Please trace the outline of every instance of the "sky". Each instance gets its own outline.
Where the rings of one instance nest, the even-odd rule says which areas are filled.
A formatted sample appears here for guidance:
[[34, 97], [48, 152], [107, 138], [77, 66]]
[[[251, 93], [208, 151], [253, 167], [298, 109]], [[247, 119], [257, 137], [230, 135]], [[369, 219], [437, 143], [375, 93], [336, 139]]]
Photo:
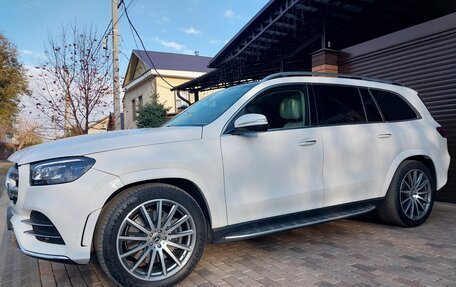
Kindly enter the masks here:
[[[201, 56], [214, 56], [269, 0], [125, 0], [132, 21], [142, 38], [147, 49], [157, 51], [191, 54], [198, 50]], [[37, 66], [42, 59], [44, 48], [49, 34], [57, 34], [60, 26], [75, 23], [93, 25], [100, 35], [104, 32], [111, 19], [111, 0], [0, 0], [0, 31], [17, 47], [21, 62], [26, 66]], [[121, 76], [124, 75], [132, 49], [136, 48], [126, 17], [122, 16], [118, 23], [121, 36], [120, 47], [120, 60]], [[119, 15], [123, 15], [123, 7], [119, 7]]]
[[[256, 14], [267, 4], [268, 0], [124, 0], [131, 20], [137, 29], [143, 40], [147, 50], [177, 53], [192, 54], [198, 51], [200, 56], [215, 56], [232, 37]], [[41, 72], [34, 67], [44, 63], [44, 51], [49, 35], [58, 35], [62, 26], [71, 26], [76, 22], [77, 26], [92, 25], [97, 31], [100, 37], [105, 31], [111, 19], [111, 0], [0, 0], [0, 33], [4, 34], [17, 48], [20, 61], [28, 71], [29, 79], [29, 87], [35, 95], [41, 90], [40, 83], [34, 81]], [[50, 126], [48, 118], [37, 109], [34, 102], [29, 96], [21, 95], [21, 111], [18, 117], [23, 120], [39, 124], [42, 128], [42, 134], [46, 137], [52, 138], [61, 131]], [[121, 5], [119, 9], [120, 53], [119, 57], [121, 78], [124, 76], [132, 50], [137, 49], [134, 40], [133, 35]], [[111, 37], [109, 37], [108, 46], [111, 50]], [[110, 111], [106, 110], [105, 115]]]

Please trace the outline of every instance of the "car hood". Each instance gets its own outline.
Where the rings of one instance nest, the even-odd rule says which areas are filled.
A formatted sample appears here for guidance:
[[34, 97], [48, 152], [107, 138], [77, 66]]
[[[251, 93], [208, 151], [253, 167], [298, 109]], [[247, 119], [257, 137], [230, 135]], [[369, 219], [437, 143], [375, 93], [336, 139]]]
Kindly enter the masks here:
[[19, 151], [10, 156], [8, 160], [16, 163], [20, 165], [33, 162], [55, 158], [74, 156], [79, 156], [108, 151], [147, 145], [161, 144], [175, 142], [201, 139], [202, 133], [202, 127], [164, 127], [162, 128], [123, 130], [72, 137], [42, 144], [30, 147]]

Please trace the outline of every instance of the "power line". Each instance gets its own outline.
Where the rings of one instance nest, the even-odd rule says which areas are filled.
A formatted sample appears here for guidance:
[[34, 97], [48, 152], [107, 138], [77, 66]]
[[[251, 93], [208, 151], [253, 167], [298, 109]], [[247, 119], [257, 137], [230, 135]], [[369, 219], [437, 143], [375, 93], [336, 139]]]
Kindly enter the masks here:
[[136, 41], [136, 37], [132, 27], [133, 26], [129, 25], [130, 30], [132, 34], [133, 40], [137, 49], [138, 51], [139, 49], [139, 47]]
[[129, 61], [129, 57], [121, 50], [118, 51], [128, 60], [126, 61]]
[[[139, 50], [139, 47], [136, 41], [136, 38], [133, 30], [131, 25], [129, 25], [131, 33], [132, 33], [132, 36], [137, 50]], [[153, 83], [151, 78], [147, 77], [149, 83], [151, 87], [153, 94], [155, 91], [155, 95], [157, 91], [156, 90], [154, 87]], [[122, 37], [121, 40], [123, 41]], [[147, 52], [146, 53], [147, 55]]]
[[[100, 41], [99, 41], [95, 51], [96, 54], [100, 48], [104, 38], [109, 35], [108, 31], [110, 30], [112, 23], [112, 19], [111, 19], [106, 28], [104, 32], [101, 37]], [[117, 24], [121, 19], [125, 13], [124, 11], [118, 18], [115, 24]], [[133, 4], [135, 1], [136, 0], [131, 0], [129, 4], [128, 3], [127, 8], [130, 8]], [[124, 0], [123, 0], [119, 3], [118, 7], [119, 6], [122, 4], [124, 4]]]
[[118, 51], [127, 59], [127, 61], [128, 63], [130, 59], [129, 57], [124, 51], [123, 49], [128, 48], [127, 47], [126, 43], [125, 43], [122, 35], [119, 35], [119, 37], [121, 41], [120, 47], [122, 48], [122, 49]]
[[97, 53], [99, 49], [100, 48], [104, 38], [105, 38], [106, 34], [108, 31], [112, 23], [112, 19], [111, 19], [100, 39], [96, 48], [95, 49], [95, 53]]
[[158, 71], [155, 66], [152, 60], [147, 52], [147, 49], [146, 49], [142, 39], [139, 34], [137, 30], [133, 24], [128, 14], [127, 9], [127, 8], [124, 3], [124, 0], [122, 0], [120, 4], [123, 4], [125, 13], [124, 13], [126, 16], [129, 23], [131, 27], [134, 31], [138, 38], [145, 53], [153, 68], [159, 77], [168, 85], [172, 88], [174, 88], [175, 87], [171, 84], [165, 79], [162, 76]]

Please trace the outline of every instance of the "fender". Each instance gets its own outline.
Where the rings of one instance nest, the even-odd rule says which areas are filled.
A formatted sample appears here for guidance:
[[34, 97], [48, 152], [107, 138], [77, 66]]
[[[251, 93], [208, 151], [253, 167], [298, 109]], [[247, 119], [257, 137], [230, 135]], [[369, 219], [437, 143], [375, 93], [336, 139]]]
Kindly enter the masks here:
[[[212, 187], [212, 189], [206, 185], [202, 179], [196, 174], [186, 169], [172, 168], [166, 169], [153, 169], [137, 171], [120, 175], [119, 177], [124, 184], [128, 185], [140, 182], [155, 180], [174, 178], [187, 180], [193, 183], [198, 187], [202, 194], [202, 195], [206, 202], [210, 217], [211, 217], [212, 228], [222, 227], [227, 225], [226, 208], [223, 184], [221, 182], [219, 188]], [[219, 206], [221, 202], [223, 206]]]
[[[222, 192], [212, 193], [208, 191], [210, 190], [196, 174], [184, 169], [172, 168], [174, 169], [155, 169], [136, 171], [118, 176], [118, 184], [116, 185], [110, 184], [115, 188], [108, 192], [99, 193], [97, 197], [94, 200], [103, 204], [104, 205], [111, 195], [120, 189], [131, 184], [148, 181], [155, 180], [174, 178], [187, 180], [195, 184], [201, 191], [207, 206], [211, 218], [212, 228], [222, 227], [227, 225], [226, 209], [226, 205], [222, 206], [217, 206], [217, 201], [219, 200], [225, 204], [224, 190], [222, 185]], [[81, 246], [90, 246], [101, 209], [101, 207], [93, 211], [87, 216], [85, 227], [82, 234]]]
[[406, 159], [415, 156], [424, 156], [430, 158], [432, 158], [431, 157], [428, 152], [423, 149], [408, 149], [404, 151], [403, 151], [396, 156], [396, 157], [390, 165], [387, 175], [382, 188], [380, 196], [384, 197], [385, 196], [395, 173], [400, 164]]

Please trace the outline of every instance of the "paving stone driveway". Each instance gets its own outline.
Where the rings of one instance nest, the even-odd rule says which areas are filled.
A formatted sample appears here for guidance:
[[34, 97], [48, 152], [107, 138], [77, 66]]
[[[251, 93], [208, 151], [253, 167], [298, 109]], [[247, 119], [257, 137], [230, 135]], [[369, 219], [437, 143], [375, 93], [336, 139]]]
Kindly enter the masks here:
[[[387, 226], [368, 219], [341, 220], [325, 224], [294, 230], [260, 238], [217, 245], [207, 245], [204, 255], [196, 269], [181, 285], [186, 286], [423, 286], [456, 286], [456, 205], [438, 203], [427, 223], [420, 227], [411, 229]], [[0, 212], [0, 286], [114, 286], [112, 282], [105, 276], [96, 262], [83, 266], [67, 265], [38, 260], [25, 256], [16, 250], [11, 232], [5, 231], [5, 212], [7, 201], [5, 194], [1, 199]], [[4, 177], [0, 176], [2, 187]]]

